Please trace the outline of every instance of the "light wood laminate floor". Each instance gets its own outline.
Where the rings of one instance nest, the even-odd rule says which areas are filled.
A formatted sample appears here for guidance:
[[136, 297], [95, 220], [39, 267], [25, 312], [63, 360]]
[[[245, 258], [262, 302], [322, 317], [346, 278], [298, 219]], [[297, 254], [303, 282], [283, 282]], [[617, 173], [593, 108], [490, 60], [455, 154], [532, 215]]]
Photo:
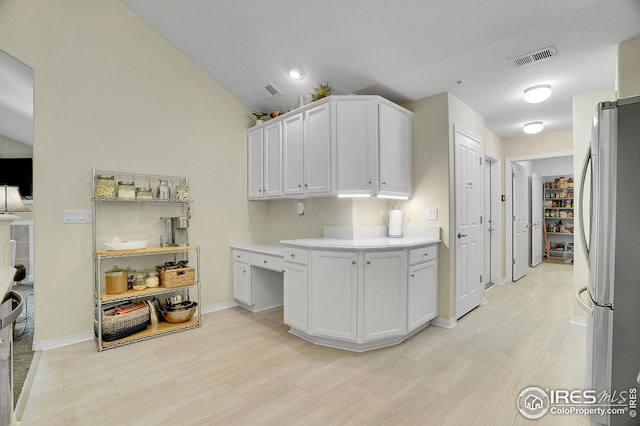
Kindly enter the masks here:
[[[569, 324], [572, 311], [572, 266], [543, 263], [518, 282], [492, 288], [486, 292], [487, 303], [462, 318], [453, 330], [431, 326], [397, 346], [359, 354], [316, 346], [287, 333], [280, 308], [254, 314], [239, 307], [204, 315], [202, 328], [97, 353], [93, 341], [43, 352], [21, 424], [25, 425], [319, 425], [342, 424], [375, 425], [507, 425], [532, 423], [519, 414], [516, 407], [517, 394], [527, 386], [570, 389], [583, 389], [584, 327]], [[588, 425], [588, 418], [546, 414], [536, 425]]]

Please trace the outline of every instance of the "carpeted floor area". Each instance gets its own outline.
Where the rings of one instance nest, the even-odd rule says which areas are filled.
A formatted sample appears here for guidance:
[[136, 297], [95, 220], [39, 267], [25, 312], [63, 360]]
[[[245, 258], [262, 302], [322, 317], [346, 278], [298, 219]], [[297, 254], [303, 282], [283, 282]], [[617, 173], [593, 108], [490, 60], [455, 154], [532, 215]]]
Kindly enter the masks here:
[[34, 354], [33, 349], [34, 327], [34, 293], [33, 284], [25, 284], [19, 286], [13, 285], [13, 290], [21, 294], [25, 301], [25, 307], [22, 314], [15, 323], [14, 335], [13, 358], [14, 386], [14, 405], [18, 400], [30, 367]]

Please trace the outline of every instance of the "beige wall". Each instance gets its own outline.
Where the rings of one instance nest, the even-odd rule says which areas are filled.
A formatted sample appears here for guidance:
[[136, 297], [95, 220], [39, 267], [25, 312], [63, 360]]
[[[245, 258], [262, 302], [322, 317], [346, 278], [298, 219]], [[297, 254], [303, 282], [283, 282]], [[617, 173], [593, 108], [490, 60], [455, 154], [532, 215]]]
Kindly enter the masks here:
[[40, 341], [89, 332], [92, 328], [92, 242], [90, 225], [63, 225], [63, 209], [91, 209], [91, 168], [190, 176], [193, 195], [191, 241], [202, 246], [202, 294], [205, 307], [232, 299], [230, 244], [259, 240], [266, 234], [267, 206], [248, 203], [246, 198], [246, 129], [250, 121], [248, 109], [117, 0], [90, 2], [75, 0], [17, 2], [0, 0], [0, 48], [34, 69], [35, 87], [34, 197], [39, 205], [34, 215], [35, 231], [35, 341]]
[[620, 99], [640, 95], [640, 37], [637, 37], [623, 42], [618, 45], [617, 88]]
[[561, 130], [563, 131], [547, 132], [535, 135], [524, 135], [520, 137], [508, 139], [504, 141], [504, 147], [503, 151], [505, 159], [506, 158], [532, 156], [551, 153], [562, 152], [569, 152], [573, 151], [573, 139], [571, 130]]
[[0, 158], [28, 158], [32, 157], [33, 153], [33, 147], [2, 135], [0, 135]]

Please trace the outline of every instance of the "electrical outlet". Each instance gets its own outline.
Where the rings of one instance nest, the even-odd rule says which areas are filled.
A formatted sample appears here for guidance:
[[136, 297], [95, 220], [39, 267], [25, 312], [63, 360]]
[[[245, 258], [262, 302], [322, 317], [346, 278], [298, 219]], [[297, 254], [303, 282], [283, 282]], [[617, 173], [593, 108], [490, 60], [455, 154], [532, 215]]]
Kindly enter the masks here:
[[430, 208], [426, 209], [426, 220], [438, 220], [438, 209], [436, 208]]

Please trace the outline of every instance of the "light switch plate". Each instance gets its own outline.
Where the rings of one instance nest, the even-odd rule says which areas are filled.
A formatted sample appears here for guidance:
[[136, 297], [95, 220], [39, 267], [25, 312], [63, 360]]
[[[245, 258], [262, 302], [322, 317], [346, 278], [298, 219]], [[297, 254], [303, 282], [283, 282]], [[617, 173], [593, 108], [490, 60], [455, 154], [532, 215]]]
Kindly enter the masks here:
[[65, 223], [92, 223], [92, 210], [64, 210], [64, 214], [63, 221]]
[[436, 208], [430, 208], [426, 209], [426, 220], [438, 220], [438, 209]]

